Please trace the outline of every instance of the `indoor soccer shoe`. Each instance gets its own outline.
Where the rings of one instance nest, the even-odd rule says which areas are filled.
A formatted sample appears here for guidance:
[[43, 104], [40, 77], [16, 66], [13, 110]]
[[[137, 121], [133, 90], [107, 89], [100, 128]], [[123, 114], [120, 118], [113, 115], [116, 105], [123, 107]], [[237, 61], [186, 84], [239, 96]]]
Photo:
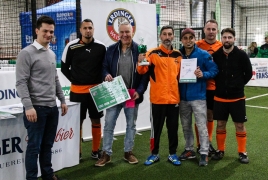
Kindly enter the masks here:
[[214, 153], [215, 155], [216, 151], [212, 145], [211, 143], [209, 146], [209, 152], [208, 156], [211, 157]]
[[239, 153], [239, 161], [244, 164], [245, 164], [249, 163], [249, 159], [248, 158], [247, 153]]
[[168, 157], [168, 161], [172, 163], [172, 164], [177, 166], [181, 165], [181, 163], [177, 155], [175, 154], [170, 155]]
[[200, 157], [199, 166], [207, 166], [208, 164], [208, 156], [204, 154], [201, 154]]
[[210, 158], [213, 160], [221, 160], [224, 156], [224, 151], [217, 150], [213, 156]]
[[92, 151], [91, 156], [93, 159], [100, 159], [102, 155], [102, 151], [100, 150], [96, 151]]
[[151, 154], [153, 155], [150, 155], [144, 163], [146, 165], [150, 165], [154, 163], [159, 161], [160, 160], [158, 155], [157, 155]]
[[179, 159], [180, 157], [180, 160], [184, 160], [196, 158], [196, 155], [194, 151], [192, 150], [186, 150], [180, 155]]

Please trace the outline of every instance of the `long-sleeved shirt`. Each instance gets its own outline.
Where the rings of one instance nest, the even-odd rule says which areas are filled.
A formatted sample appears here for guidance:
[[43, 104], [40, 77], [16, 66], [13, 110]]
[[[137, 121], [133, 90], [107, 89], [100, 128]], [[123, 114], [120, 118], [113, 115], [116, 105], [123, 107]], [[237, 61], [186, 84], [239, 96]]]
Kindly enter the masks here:
[[16, 87], [22, 103], [26, 110], [33, 108], [33, 105], [47, 106], [51, 107], [56, 106], [56, 95], [63, 105], [65, 100], [61, 87], [57, 74], [56, 65], [56, 57], [55, 53], [51, 50], [44, 47], [35, 40], [34, 43], [30, 45], [25, 48], [18, 54], [16, 66]]

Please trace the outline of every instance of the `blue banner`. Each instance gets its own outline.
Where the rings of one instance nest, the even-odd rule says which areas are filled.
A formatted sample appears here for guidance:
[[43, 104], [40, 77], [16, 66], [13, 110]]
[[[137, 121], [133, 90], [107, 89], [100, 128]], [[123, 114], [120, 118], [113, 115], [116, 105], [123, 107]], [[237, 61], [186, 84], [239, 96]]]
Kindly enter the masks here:
[[[74, 39], [76, 39], [76, 7], [75, 0], [66, 0], [50, 6], [37, 10], [37, 20], [41, 15], [46, 15], [52, 17], [54, 20], [56, 25], [54, 34], [55, 36], [50, 44], [50, 48], [54, 51], [57, 57], [57, 67], [60, 67], [62, 53], [66, 44]], [[33, 42], [32, 29], [32, 19], [31, 12], [22, 12], [24, 13], [20, 13], [20, 17], [22, 48], [23, 48], [29, 45]]]

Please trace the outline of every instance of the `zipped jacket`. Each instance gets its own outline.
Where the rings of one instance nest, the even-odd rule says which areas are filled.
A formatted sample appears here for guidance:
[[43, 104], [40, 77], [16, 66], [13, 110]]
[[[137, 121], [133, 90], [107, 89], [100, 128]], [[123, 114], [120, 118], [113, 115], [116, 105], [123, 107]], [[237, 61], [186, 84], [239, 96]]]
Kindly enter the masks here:
[[185, 50], [183, 46], [180, 50], [183, 55], [183, 58], [186, 59], [197, 58], [197, 64], [202, 72], [203, 73], [203, 77], [201, 78], [197, 78], [197, 82], [195, 83], [179, 83], [181, 100], [187, 101], [200, 100], [206, 100], [206, 82], [207, 80], [215, 77], [218, 72], [218, 70], [217, 65], [213, 62], [212, 57], [208, 52], [197, 47], [197, 45], [194, 45], [194, 49], [188, 57], [185, 54]]
[[144, 74], [149, 72], [150, 78], [150, 99], [151, 103], [156, 104], [178, 104], [180, 101], [179, 93], [178, 80], [180, 69], [180, 62], [182, 57], [180, 52], [174, 49], [168, 50], [162, 44], [158, 47], [150, 50], [146, 53], [146, 58], [150, 64], [149, 66], [137, 66], [137, 69], [140, 74]]
[[[136, 70], [136, 66], [138, 62], [138, 55], [139, 57], [138, 48], [138, 44], [133, 41], [132, 42], [131, 47], [132, 61], [133, 65], [132, 74], [131, 89], [135, 89], [135, 91], [139, 94], [139, 98], [136, 100], [136, 104], [142, 103], [143, 99], [143, 95], [147, 88], [147, 87], [149, 80], [148, 74], [142, 75], [138, 74]], [[116, 42], [118, 43], [113, 44], [107, 48], [107, 49], [103, 63], [102, 77], [103, 81], [108, 74], [109, 74], [113, 77], [119, 76], [118, 75], [118, 65], [120, 56], [121, 48], [121, 41]]]
[[215, 96], [225, 99], [233, 99], [242, 98], [245, 96], [244, 91], [244, 87], [252, 77], [252, 66], [250, 61], [246, 53], [242, 50], [240, 50], [235, 46], [233, 50], [227, 55], [224, 53], [223, 48], [221, 48], [212, 55], [213, 57], [214, 62], [218, 65], [219, 71], [218, 75], [215, 78], [216, 87]]
[[90, 43], [86, 44], [79, 38], [77, 38], [67, 44], [62, 54], [61, 69], [62, 72], [65, 76], [71, 83], [70, 94], [70, 100], [74, 102], [82, 102], [86, 101], [89, 93], [89, 89], [101, 83], [102, 83], [102, 75], [101, 71], [102, 69], [102, 64], [106, 50], [105, 45], [100, 41], [93, 38], [93, 39]]

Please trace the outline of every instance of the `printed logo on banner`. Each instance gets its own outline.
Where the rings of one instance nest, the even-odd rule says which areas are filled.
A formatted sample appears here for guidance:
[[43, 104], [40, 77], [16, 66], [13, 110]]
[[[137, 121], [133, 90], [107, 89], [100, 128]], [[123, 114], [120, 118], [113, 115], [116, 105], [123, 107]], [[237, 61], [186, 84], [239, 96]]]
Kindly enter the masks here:
[[[19, 137], [11, 137], [13, 138], [2, 139], [0, 146], [0, 156], [4, 156], [13, 153], [23, 153], [23, 151], [21, 147], [21, 138]], [[24, 163], [24, 158], [15, 158], [17, 159], [12, 159], [12, 161], [1, 162], [0, 165], [0, 169], [6, 168]], [[0, 159], [3, 160], [7, 160], [5, 159]]]
[[63, 141], [68, 139], [72, 139], [74, 135], [73, 129], [71, 127], [70, 130], [66, 130], [62, 128], [60, 128], [57, 133], [54, 141], [55, 142]]
[[21, 138], [19, 137], [11, 137], [13, 138], [2, 139], [2, 142], [0, 148], [0, 155], [4, 155], [17, 152], [22, 153], [23, 153], [23, 152], [20, 146], [21, 142]]
[[135, 34], [136, 28], [136, 22], [133, 15], [132, 15], [130, 11], [127, 10], [122, 8], [117, 8], [119, 9], [114, 9], [114, 10], [110, 12], [107, 18], [106, 25], [107, 32], [110, 38], [115, 42], [119, 40], [118, 28], [121, 22], [128, 21], [132, 26], [133, 31], [133, 35]]
[[62, 87], [62, 89], [64, 96], [69, 96], [70, 94], [70, 86], [64, 86], [66, 87]]
[[56, 14], [57, 20], [58, 21], [62, 21], [73, 20], [74, 18], [73, 12], [60, 12]]
[[254, 76], [255, 74], [256, 79], [267, 79], [268, 77], [268, 63], [266, 62], [259, 62], [257, 67], [255, 67], [255, 71]]
[[19, 96], [16, 90], [17, 89], [0, 89], [0, 100], [14, 99], [19, 98]]
[[[66, 130], [66, 129], [61, 128], [57, 131], [56, 136], [56, 138], [55, 136], [54, 142], [65, 141], [63, 140], [72, 139], [74, 135], [74, 133], [73, 128], [70, 128], [70, 130]], [[25, 138], [25, 141], [28, 142], [28, 134]]]

